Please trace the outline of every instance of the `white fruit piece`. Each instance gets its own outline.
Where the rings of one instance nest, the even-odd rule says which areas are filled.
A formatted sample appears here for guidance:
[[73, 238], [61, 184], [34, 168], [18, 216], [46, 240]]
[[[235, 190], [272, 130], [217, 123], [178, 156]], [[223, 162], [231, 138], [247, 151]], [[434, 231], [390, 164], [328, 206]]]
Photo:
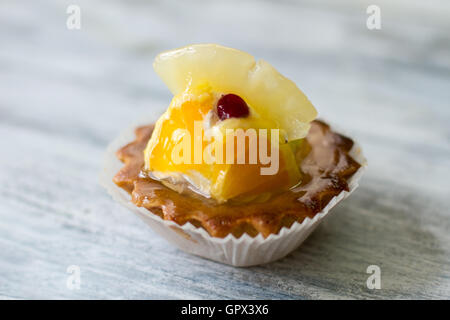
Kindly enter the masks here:
[[234, 49], [214, 44], [197, 44], [165, 52], [157, 56], [153, 65], [156, 72], [165, 83], [174, 95], [187, 91], [195, 92], [198, 88], [209, 87], [215, 92], [227, 94], [232, 93], [236, 94], [243, 98], [254, 111], [263, 119], [271, 119], [279, 129], [284, 130], [288, 140], [304, 138], [309, 130], [309, 124], [317, 115], [316, 110], [300, 89], [290, 80], [281, 75], [277, 70], [264, 60], [256, 61], [250, 54]]

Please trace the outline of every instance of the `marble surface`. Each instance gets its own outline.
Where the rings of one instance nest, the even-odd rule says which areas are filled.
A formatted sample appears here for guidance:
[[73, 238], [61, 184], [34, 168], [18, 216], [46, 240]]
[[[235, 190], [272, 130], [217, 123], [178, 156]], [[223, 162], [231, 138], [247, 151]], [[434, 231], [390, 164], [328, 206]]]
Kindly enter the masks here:
[[[382, 13], [382, 29], [370, 31], [366, 27], [368, 1], [130, 1], [46, 0], [42, 1], [2, 0], [0, 9], [0, 299], [159, 299], [172, 298], [347, 299], [425, 299], [450, 298], [450, 214], [448, 204], [450, 192], [450, 4], [446, 1], [377, 1]], [[97, 182], [103, 153], [108, 143], [123, 129], [142, 116], [159, 115], [168, 104], [171, 95], [152, 70], [152, 60], [159, 51], [198, 42], [213, 42], [242, 49], [269, 61], [299, 85], [319, 110], [320, 115], [343, 128], [361, 143], [370, 164], [357, 192], [337, 207], [325, 226], [321, 225], [299, 249], [278, 262], [251, 268], [234, 268], [185, 254], [162, 240], [134, 215], [114, 202]], [[81, 7], [81, 30], [68, 30], [66, 9], [70, 3]], [[378, 265], [381, 270], [381, 290], [369, 290], [366, 285], [368, 265]], [[72, 290], [66, 286], [70, 265], [80, 266], [81, 288]]]

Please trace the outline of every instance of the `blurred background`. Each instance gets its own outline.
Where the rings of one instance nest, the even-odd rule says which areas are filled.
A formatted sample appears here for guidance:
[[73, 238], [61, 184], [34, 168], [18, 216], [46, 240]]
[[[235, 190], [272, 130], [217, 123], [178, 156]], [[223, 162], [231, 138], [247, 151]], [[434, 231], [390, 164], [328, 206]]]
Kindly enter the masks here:
[[[329, 0], [282, 1], [183, 1], [1, 0], [0, 8], [0, 182], [0, 298], [230, 298], [291, 298], [450, 297], [450, 226], [447, 200], [450, 190], [450, 1]], [[103, 153], [107, 145], [118, 133], [143, 116], [159, 116], [170, 102], [171, 94], [152, 70], [152, 61], [159, 52], [193, 43], [216, 43], [246, 51], [269, 62], [298, 85], [312, 101], [321, 117], [342, 128], [361, 143], [370, 166], [355, 195], [339, 207], [330, 225], [317, 231], [298, 252], [279, 263], [255, 269], [234, 269], [186, 255], [167, 245], [130, 214], [115, 204], [97, 183]], [[371, 263], [381, 263], [386, 270], [386, 291], [370, 292], [365, 288], [365, 266]], [[85, 292], [65, 289], [66, 268], [70, 263], [82, 266]], [[69, 30], [66, 25], [68, 5], [78, 5], [81, 11], [81, 29]], [[366, 25], [369, 15], [366, 11], [370, 4], [379, 6], [381, 13], [381, 30], [369, 30]], [[181, 283], [181, 291], [174, 288]]]
[[[152, 70], [152, 61], [158, 52], [194, 43], [215, 43], [238, 48], [270, 62], [283, 74], [295, 81], [315, 105], [321, 116], [345, 127], [358, 135], [361, 140], [373, 138], [378, 144], [369, 148], [367, 152], [383, 150], [386, 139], [391, 142], [389, 148], [395, 148], [395, 142], [410, 141], [410, 156], [418, 152], [426, 152], [430, 142], [448, 146], [450, 110], [450, 6], [448, 1], [377, 1], [381, 11], [381, 30], [369, 30], [366, 26], [368, 1], [107, 1], [47, 1], [2, 1], [1, 7], [0, 96], [2, 123], [6, 125], [28, 124], [48, 132], [56, 132], [62, 137], [106, 143], [125, 125], [144, 114], [160, 114], [169, 103], [171, 94]], [[428, 163], [421, 163], [414, 174], [401, 172], [411, 184], [427, 183], [430, 188], [442, 189], [428, 178]], [[66, 9], [73, 3], [81, 8], [81, 30], [68, 30]], [[372, 162], [372, 166], [380, 165], [387, 177], [391, 176], [389, 163], [407, 160], [405, 155], [393, 151], [382, 163]], [[444, 176], [437, 174], [435, 178], [439, 180]]]

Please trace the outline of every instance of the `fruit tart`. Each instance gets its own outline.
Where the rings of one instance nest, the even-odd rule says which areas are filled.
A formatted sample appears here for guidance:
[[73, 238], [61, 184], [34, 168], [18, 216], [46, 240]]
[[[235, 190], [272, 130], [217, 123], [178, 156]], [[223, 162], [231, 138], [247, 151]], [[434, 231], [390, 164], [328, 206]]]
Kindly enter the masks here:
[[360, 149], [352, 139], [337, 132], [326, 123], [316, 119], [316, 109], [295, 83], [283, 76], [264, 60], [255, 61], [254, 57], [242, 51], [213, 44], [198, 44], [160, 53], [154, 61], [154, 69], [173, 94], [173, 98], [167, 110], [157, 119], [148, 119], [122, 135], [109, 146], [102, 178], [103, 183], [114, 197], [137, 213], [157, 232], [185, 251], [228, 264], [243, 266], [265, 263], [281, 258], [297, 247], [314, 229], [334, 205], [355, 189], [365, 163]]

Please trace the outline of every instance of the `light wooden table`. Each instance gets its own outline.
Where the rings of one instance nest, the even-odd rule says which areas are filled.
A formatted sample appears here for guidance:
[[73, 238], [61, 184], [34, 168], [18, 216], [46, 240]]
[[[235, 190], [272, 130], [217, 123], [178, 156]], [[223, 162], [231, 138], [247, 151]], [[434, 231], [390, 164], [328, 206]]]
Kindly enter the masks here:
[[[377, 1], [382, 13], [382, 30], [366, 29], [366, 1], [230, 1], [224, 2], [176, 1], [30, 1], [4, 0], [0, 8], [0, 298], [79, 298], [83, 299], [162, 298], [226, 298], [295, 299], [450, 298], [450, 109], [450, 5], [443, 1]], [[294, 253], [276, 263], [250, 268], [234, 268], [185, 254], [158, 237], [134, 215], [114, 202], [97, 183], [105, 147], [120, 131], [141, 116], [159, 115], [170, 102], [169, 92], [152, 70], [152, 60], [158, 52], [191, 43], [214, 42], [242, 49], [269, 61], [298, 84], [310, 98], [322, 115], [360, 140], [369, 161], [369, 168], [357, 191], [335, 209], [335, 213]], [[79, 4], [82, 13], [81, 30], [66, 29], [66, 9], [69, 4]], [[369, 290], [366, 286], [368, 265], [378, 265], [381, 269], [381, 290]], [[66, 285], [70, 265], [80, 266], [81, 285], [79, 290], [70, 290]]]

